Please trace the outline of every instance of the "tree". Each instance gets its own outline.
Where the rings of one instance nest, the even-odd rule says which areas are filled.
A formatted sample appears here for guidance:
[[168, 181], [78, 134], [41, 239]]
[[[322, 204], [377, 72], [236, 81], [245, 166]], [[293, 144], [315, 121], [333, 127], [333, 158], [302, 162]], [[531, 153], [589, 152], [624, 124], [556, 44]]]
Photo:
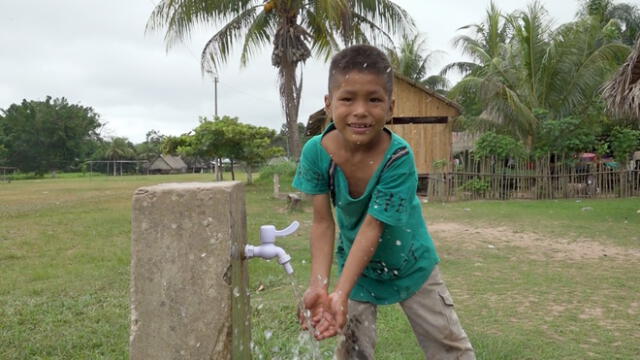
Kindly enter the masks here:
[[273, 140], [275, 136], [275, 131], [264, 127], [257, 127], [252, 125], [240, 123], [236, 117], [222, 116], [211, 121], [206, 118], [201, 118], [199, 126], [194, 129], [191, 134], [178, 137], [168, 137], [164, 140], [163, 147], [164, 152], [176, 152], [182, 155], [215, 160], [220, 166], [222, 157], [231, 160], [232, 179], [235, 179], [234, 164], [238, 161], [243, 161], [247, 168], [250, 183], [252, 169], [263, 164], [272, 157], [282, 155], [285, 151], [281, 148], [273, 145]]
[[129, 160], [135, 157], [136, 153], [133, 144], [125, 137], [114, 137], [107, 144], [106, 151], [105, 149], [104, 157], [110, 160]]
[[6, 148], [4, 144], [8, 141], [4, 135], [3, 130], [1, 124], [0, 126], [0, 166], [5, 164], [7, 161], [7, 157], [8, 153]]
[[[283, 124], [278, 134], [276, 134], [272, 141], [272, 145], [278, 147], [289, 150], [289, 133], [287, 125]], [[310, 137], [306, 135], [306, 125], [300, 121], [298, 124], [298, 132], [301, 136], [300, 135], [301, 141], [301, 146], [303, 146]], [[284, 155], [290, 158], [292, 154], [288, 153]]]
[[0, 131], [4, 133], [4, 145], [8, 164], [27, 172], [34, 172], [40, 176], [49, 171], [76, 169], [89, 155], [93, 147], [93, 142], [100, 137], [96, 130], [100, 128], [99, 116], [91, 107], [69, 104], [65, 98], [55, 98], [47, 97], [45, 101], [31, 101], [23, 100], [21, 104], [12, 104], [8, 109], [1, 111], [0, 120]]
[[294, 158], [298, 158], [301, 147], [297, 126], [303, 74], [296, 75], [298, 66], [314, 54], [326, 60], [338, 48], [340, 41], [346, 45], [384, 41], [392, 43], [389, 33], [413, 27], [413, 22], [404, 10], [389, 0], [338, 0], [334, 1], [318, 0], [235, 0], [231, 1], [207, 0], [198, 1], [188, 0], [162, 0], [153, 11], [147, 24], [148, 31], [166, 27], [165, 39], [168, 47], [188, 36], [198, 24], [224, 24], [208, 41], [201, 54], [201, 65], [203, 72], [215, 72], [227, 60], [236, 41], [242, 41], [241, 64], [245, 65], [262, 47], [272, 43], [272, 63], [278, 70], [281, 102], [289, 132], [289, 150]]
[[601, 26], [619, 37], [627, 46], [632, 46], [640, 33], [640, 10], [638, 6], [627, 3], [620, 3], [614, 4], [613, 0], [583, 0], [582, 6], [578, 12], [578, 16], [583, 17], [590, 17]]
[[271, 158], [284, 155], [284, 148], [272, 145], [275, 135], [275, 131], [264, 127], [258, 127], [247, 124], [241, 124], [242, 128], [241, 140], [243, 144], [241, 151], [236, 157], [245, 163], [247, 174], [247, 181], [250, 185], [253, 182], [252, 177], [253, 170], [265, 164]]
[[463, 75], [467, 75], [481, 72], [485, 68], [505, 55], [506, 50], [505, 48], [510, 36], [510, 27], [504, 16], [495, 3], [491, 1], [483, 22], [476, 24], [470, 24], [457, 29], [470, 32], [470, 34], [465, 34], [454, 37], [453, 44], [460, 49], [466, 55], [472, 58], [472, 61], [454, 62], [445, 66], [441, 72], [441, 75], [445, 75], [454, 70]]
[[[502, 32], [509, 35], [506, 43], [501, 46], [496, 45], [488, 48], [499, 49], [500, 56], [483, 58], [485, 62], [477, 66], [450, 91], [453, 97], [473, 98], [482, 105], [479, 119], [499, 127], [504, 131], [523, 140], [531, 147], [541, 120], [536, 114], [546, 113], [548, 119], [558, 119], [570, 116], [588, 119], [602, 101], [600, 97], [600, 88], [607, 79], [624, 60], [630, 49], [617, 40], [608, 38], [602, 27], [589, 19], [580, 19], [552, 30], [546, 11], [538, 2], [534, 2], [527, 9], [504, 17], [508, 28]], [[479, 51], [481, 55], [487, 52]]]
[[145, 141], [135, 146], [135, 150], [139, 159], [150, 161], [154, 160], [157, 157], [162, 153], [162, 145], [166, 136], [161, 134], [156, 130], [151, 130], [146, 133], [146, 137]]
[[445, 93], [449, 86], [447, 79], [441, 75], [434, 75], [426, 76], [430, 63], [439, 52], [432, 52], [426, 53], [426, 41], [419, 33], [412, 36], [407, 34], [403, 34], [400, 45], [396, 48], [388, 47], [386, 51], [395, 72], [409, 79], [441, 94]]

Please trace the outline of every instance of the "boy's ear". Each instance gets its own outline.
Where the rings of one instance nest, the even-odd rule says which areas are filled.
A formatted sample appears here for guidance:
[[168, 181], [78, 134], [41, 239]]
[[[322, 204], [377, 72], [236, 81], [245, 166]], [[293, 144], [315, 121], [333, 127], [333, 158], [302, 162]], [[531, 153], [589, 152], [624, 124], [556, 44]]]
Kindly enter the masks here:
[[325, 95], [324, 98], [324, 110], [328, 117], [330, 117], [331, 98], [330, 95]]
[[387, 118], [385, 123], [388, 124], [392, 121], [393, 117], [393, 114], [395, 106], [395, 98], [392, 98], [390, 102], [389, 101], [389, 106], [388, 111]]

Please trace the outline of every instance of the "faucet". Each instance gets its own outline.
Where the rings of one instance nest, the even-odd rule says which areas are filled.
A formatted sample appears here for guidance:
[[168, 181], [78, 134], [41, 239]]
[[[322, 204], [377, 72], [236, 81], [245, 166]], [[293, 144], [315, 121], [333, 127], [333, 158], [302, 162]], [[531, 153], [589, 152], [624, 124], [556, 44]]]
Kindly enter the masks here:
[[261, 245], [257, 246], [247, 245], [245, 247], [244, 256], [246, 260], [255, 257], [260, 257], [264, 259], [269, 259], [277, 257], [280, 264], [284, 266], [285, 271], [289, 274], [293, 274], [293, 269], [290, 263], [291, 257], [282, 248], [275, 245], [276, 238], [277, 236], [281, 237], [289, 235], [296, 231], [299, 226], [299, 221], [293, 221], [289, 226], [281, 230], [276, 230], [275, 225], [264, 225], [260, 227], [260, 237]]

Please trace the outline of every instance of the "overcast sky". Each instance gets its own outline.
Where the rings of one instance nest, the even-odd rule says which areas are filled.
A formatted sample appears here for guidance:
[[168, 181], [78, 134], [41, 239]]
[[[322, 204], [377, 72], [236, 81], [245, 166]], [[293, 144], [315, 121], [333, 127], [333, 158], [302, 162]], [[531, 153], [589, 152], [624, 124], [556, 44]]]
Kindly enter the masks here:
[[[147, 132], [153, 128], [166, 135], [178, 135], [197, 127], [199, 116], [212, 116], [214, 109], [213, 79], [201, 76], [199, 54], [206, 41], [217, 29], [212, 27], [193, 34], [191, 41], [166, 52], [161, 33], [145, 34], [145, 23], [158, 0], [0, 0], [0, 110], [23, 100], [42, 100], [47, 96], [66, 97], [71, 103], [94, 107], [105, 126], [102, 136], [124, 136], [137, 143], [143, 141]], [[284, 120], [277, 89], [276, 70], [270, 63], [270, 49], [266, 48], [245, 67], [240, 68], [237, 54], [220, 71], [218, 89], [218, 114], [236, 116], [243, 122], [279, 130]], [[426, 36], [428, 49], [445, 51], [429, 71], [436, 74], [444, 64], [462, 59], [460, 53], [450, 45], [460, 26], [481, 22], [490, 1], [470, 0], [435, 1], [427, 0], [397, 0], [415, 19], [419, 31]], [[303, 99], [300, 109], [299, 121], [306, 121], [308, 115], [321, 107], [326, 87], [327, 64], [311, 59], [304, 67]], [[542, 0], [556, 26], [575, 18], [579, 0]], [[496, 0], [497, 7], [506, 12], [525, 8], [530, 0]]]

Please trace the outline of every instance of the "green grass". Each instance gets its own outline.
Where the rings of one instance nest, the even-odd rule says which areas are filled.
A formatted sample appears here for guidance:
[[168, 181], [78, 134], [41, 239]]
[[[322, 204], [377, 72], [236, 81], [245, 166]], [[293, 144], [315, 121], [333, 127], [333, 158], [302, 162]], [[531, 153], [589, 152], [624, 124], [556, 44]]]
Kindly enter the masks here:
[[[471, 231], [468, 238], [458, 240], [439, 232], [435, 237], [442, 260], [441, 269], [456, 302], [457, 311], [480, 359], [640, 359], [640, 256], [640, 199], [543, 201], [483, 201], [425, 205], [426, 217], [432, 225], [455, 223], [471, 229], [506, 228], [513, 230], [514, 237], [530, 233], [548, 239], [563, 239], [578, 245], [592, 243], [629, 250], [625, 258], [549, 259], [532, 255], [532, 249], [505, 242], [496, 249], [476, 245], [484, 241]], [[131, 197], [137, 187], [163, 182], [210, 181], [212, 176], [184, 174], [171, 176], [89, 177], [24, 180], [0, 184], [0, 359], [128, 359], [130, 231]], [[296, 302], [290, 280], [276, 262], [251, 260], [249, 264], [252, 312], [252, 330], [255, 359], [292, 359], [297, 351], [299, 331], [295, 319]], [[293, 236], [278, 241], [293, 257], [297, 292], [302, 293], [309, 276], [308, 234], [311, 218], [309, 203], [300, 211], [289, 214], [284, 201], [271, 198], [271, 184], [265, 182], [246, 187], [248, 242], [257, 243], [259, 225], [271, 223], [281, 228], [298, 219], [303, 227]], [[379, 310], [377, 359], [422, 359], [421, 354], [407, 321], [398, 306], [386, 306]], [[335, 338], [321, 343], [321, 351], [328, 359], [335, 345]], [[283, 192], [290, 191], [288, 179], [281, 182]]]

